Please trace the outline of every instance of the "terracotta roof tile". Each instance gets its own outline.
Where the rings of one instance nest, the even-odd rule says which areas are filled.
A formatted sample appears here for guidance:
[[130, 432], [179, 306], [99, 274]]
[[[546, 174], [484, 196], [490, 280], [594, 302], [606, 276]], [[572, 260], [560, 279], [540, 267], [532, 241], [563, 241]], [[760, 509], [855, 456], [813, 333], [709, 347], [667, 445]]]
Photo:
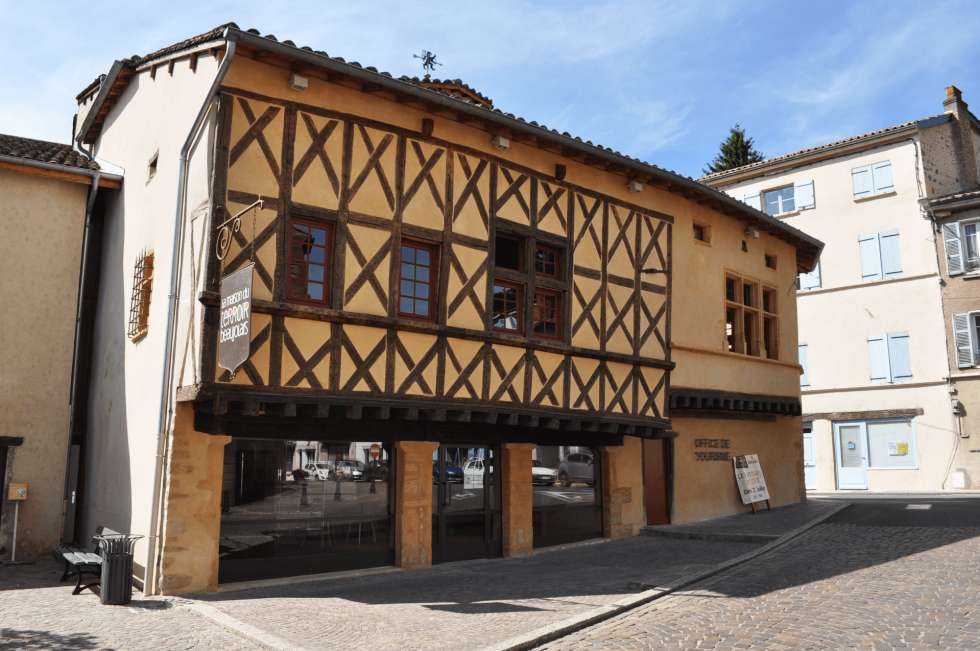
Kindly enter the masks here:
[[0, 156], [19, 158], [29, 161], [47, 163], [93, 171], [100, 169], [96, 162], [88, 159], [82, 154], [72, 149], [70, 145], [50, 142], [4, 134], [0, 134]]

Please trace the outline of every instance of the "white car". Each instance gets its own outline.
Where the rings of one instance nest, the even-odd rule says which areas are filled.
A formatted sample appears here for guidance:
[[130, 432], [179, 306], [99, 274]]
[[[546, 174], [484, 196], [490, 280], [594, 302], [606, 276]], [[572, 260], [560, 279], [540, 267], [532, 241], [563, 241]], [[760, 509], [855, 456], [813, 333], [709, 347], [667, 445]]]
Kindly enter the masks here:
[[330, 464], [327, 462], [315, 462], [306, 464], [303, 469], [306, 472], [309, 479], [320, 480], [326, 480], [330, 478]]
[[337, 479], [352, 481], [360, 481], [364, 479], [363, 467], [361, 463], [354, 460], [345, 459], [336, 462], [334, 470]]
[[551, 486], [556, 483], [558, 476], [558, 471], [553, 468], [545, 467], [540, 461], [532, 460], [532, 484], [540, 486]]

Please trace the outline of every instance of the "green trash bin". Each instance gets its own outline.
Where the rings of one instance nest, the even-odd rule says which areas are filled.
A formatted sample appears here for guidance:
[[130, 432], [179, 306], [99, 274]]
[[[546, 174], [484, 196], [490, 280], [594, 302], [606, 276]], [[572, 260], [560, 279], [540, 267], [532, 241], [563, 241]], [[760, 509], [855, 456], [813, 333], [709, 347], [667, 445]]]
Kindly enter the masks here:
[[100, 596], [101, 602], [106, 605], [124, 605], [130, 603], [133, 583], [133, 550], [136, 541], [143, 537], [138, 535], [112, 533], [99, 535], [94, 538], [98, 541], [98, 548], [103, 560], [101, 569]]

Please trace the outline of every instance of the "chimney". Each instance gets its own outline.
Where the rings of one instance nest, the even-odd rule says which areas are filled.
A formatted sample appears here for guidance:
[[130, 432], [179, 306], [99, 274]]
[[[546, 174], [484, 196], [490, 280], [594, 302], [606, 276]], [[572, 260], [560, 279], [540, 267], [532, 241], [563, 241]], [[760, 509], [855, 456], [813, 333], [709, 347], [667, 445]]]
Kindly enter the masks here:
[[953, 146], [956, 158], [956, 171], [958, 179], [958, 192], [976, 190], [978, 186], [977, 154], [974, 148], [972, 123], [974, 118], [968, 108], [968, 104], [963, 100], [961, 90], [954, 85], [946, 86], [946, 98], [943, 103], [946, 112], [952, 116], [953, 120], [951, 124]]

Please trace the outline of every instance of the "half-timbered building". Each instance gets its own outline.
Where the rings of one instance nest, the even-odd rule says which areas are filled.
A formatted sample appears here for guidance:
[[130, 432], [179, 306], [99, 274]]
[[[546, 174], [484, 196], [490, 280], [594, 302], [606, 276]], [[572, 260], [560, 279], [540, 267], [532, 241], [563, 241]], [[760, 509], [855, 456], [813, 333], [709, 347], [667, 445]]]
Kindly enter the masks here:
[[[602, 536], [634, 535], [649, 519], [644, 507], [644, 457], [657, 458], [666, 479], [673, 457], [659, 442], [679, 436], [670, 419], [671, 325], [682, 302], [685, 328], [700, 329], [720, 352], [725, 340], [723, 299], [712, 316], [696, 316], [716, 295], [699, 290], [725, 287], [724, 263], [737, 270], [744, 252], [677, 260], [677, 224], [695, 214], [716, 225], [720, 243], [750, 229], [783, 260], [780, 282], [813, 265], [820, 243], [723, 194], [667, 171], [499, 111], [487, 97], [460, 82], [396, 77], [229, 24], [152, 54], [118, 62], [79, 96], [78, 141], [128, 171], [120, 200], [106, 211], [105, 297], [97, 331], [85, 469], [83, 530], [103, 524], [149, 534], [137, 551], [137, 570], [148, 591], [170, 593], [214, 589], [219, 582], [384, 565], [416, 567], [449, 560], [525, 554], [540, 546]], [[251, 280], [248, 352], [243, 364], [223, 368], [222, 280], [243, 269]], [[798, 385], [792, 376], [778, 405], [759, 409], [772, 447], [798, 451]], [[722, 370], [710, 390], [742, 385], [742, 358], [726, 350]], [[780, 350], [795, 350], [794, 303], [785, 300]], [[776, 502], [799, 500], [799, 471], [783, 471]], [[652, 493], [667, 504], [683, 501], [665, 480]], [[776, 327], [758, 303], [759, 326]], [[677, 296], [679, 268], [685, 276], [683, 299]], [[704, 407], [724, 424], [724, 409]], [[692, 378], [711, 373], [711, 358]], [[756, 400], [771, 388], [756, 381]], [[785, 354], [783, 370], [799, 367]]]

